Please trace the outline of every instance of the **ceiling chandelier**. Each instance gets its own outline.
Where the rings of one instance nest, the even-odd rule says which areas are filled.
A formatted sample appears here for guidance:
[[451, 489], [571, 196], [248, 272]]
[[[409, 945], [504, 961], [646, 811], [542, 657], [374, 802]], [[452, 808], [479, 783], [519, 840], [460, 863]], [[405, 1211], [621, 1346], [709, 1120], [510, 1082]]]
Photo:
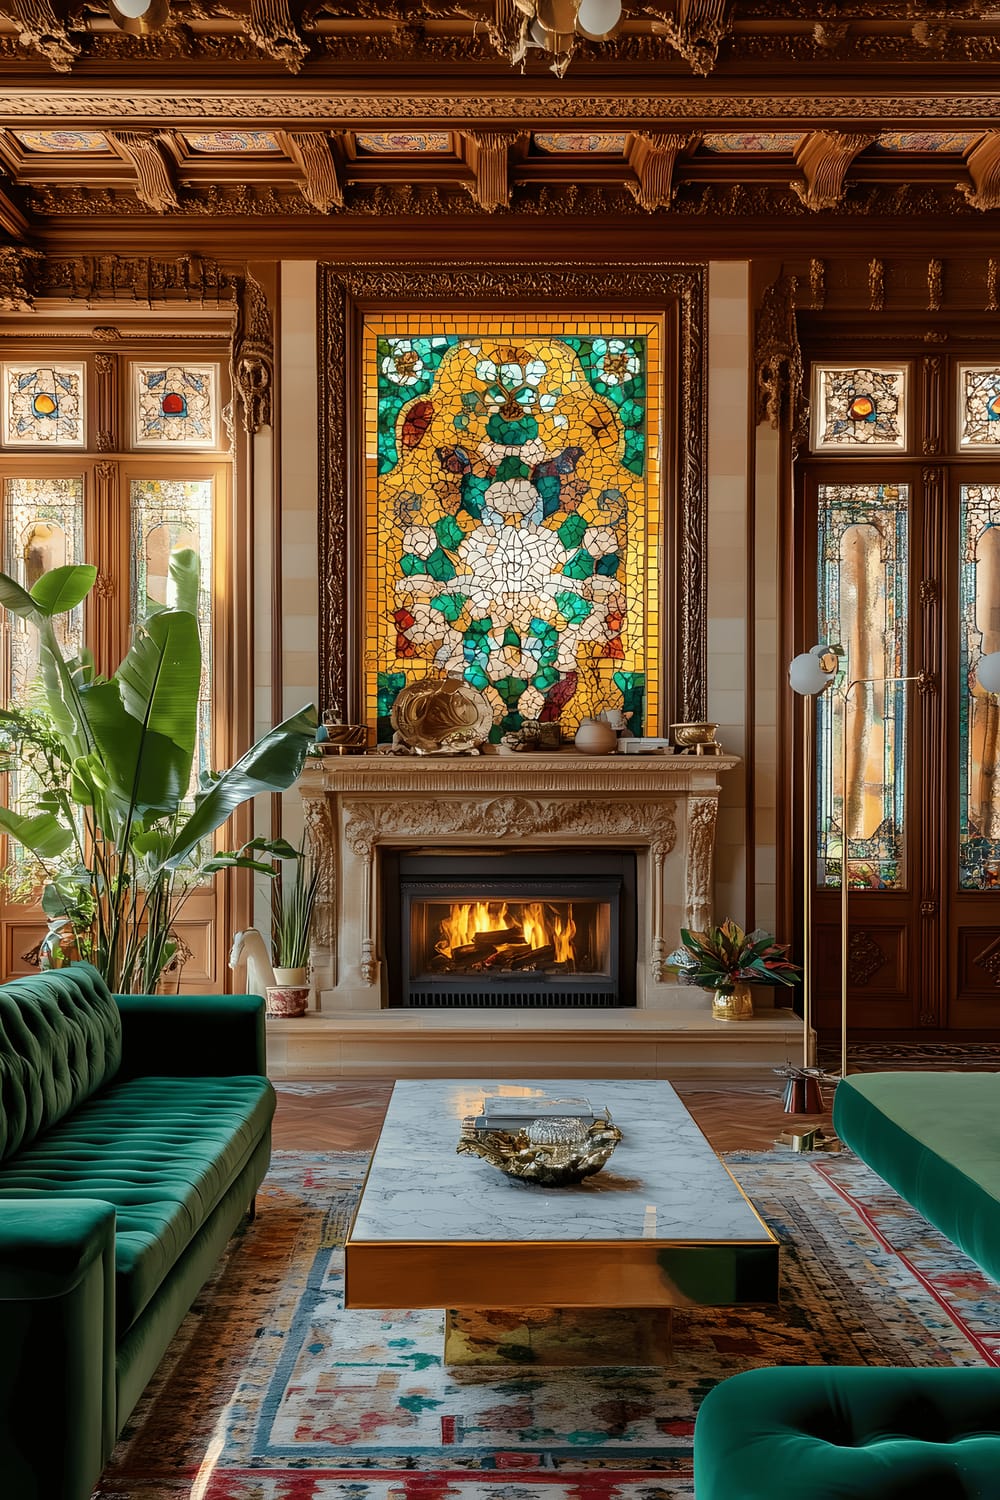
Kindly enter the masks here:
[[621, 20], [622, 12], [621, 0], [498, 0], [495, 25], [497, 43], [515, 65], [523, 63], [530, 48], [541, 48], [552, 56], [551, 69], [560, 77], [566, 72], [580, 38], [601, 42], [612, 35]]

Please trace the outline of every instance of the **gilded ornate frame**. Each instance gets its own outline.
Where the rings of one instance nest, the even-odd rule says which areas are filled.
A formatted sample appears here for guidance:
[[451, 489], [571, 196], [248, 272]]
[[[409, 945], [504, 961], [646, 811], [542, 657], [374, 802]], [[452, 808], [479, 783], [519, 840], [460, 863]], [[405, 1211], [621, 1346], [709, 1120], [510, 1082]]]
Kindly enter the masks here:
[[360, 350], [365, 312], [393, 309], [510, 311], [564, 308], [568, 313], [620, 310], [663, 316], [666, 382], [664, 474], [666, 527], [661, 686], [665, 720], [702, 721], [706, 715], [707, 367], [705, 342], [707, 289], [706, 269], [703, 265], [654, 263], [596, 265], [566, 262], [552, 265], [463, 263], [446, 267], [427, 263], [339, 266], [321, 264], [318, 269], [320, 422], [319, 427], [319, 680], [321, 708], [354, 723], [361, 710], [360, 653], [355, 644], [362, 640], [360, 527], [363, 463]]

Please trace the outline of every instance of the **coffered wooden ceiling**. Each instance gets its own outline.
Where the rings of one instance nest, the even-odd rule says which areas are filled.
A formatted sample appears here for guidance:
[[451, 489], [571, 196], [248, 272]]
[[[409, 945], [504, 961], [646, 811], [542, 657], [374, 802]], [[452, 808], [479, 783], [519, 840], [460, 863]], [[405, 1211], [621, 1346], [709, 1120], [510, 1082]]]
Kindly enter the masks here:
[[946, 233], [950, 250], [980, 251], [994, 236], [1000, 197], [1000, 4], [924, 5], [905, 0], [874, 6], [842, 0], [685, 0], [627, 4], [618, 32], [604, 43], [582, 40], [562, 78], [539, 48], [511, 66], [511, 0], [357, 0], [173, 0], [163, 30], [139, 37], [118, 30], [99, 0], [0, 0], [0, 228], [8, 245], [77, 252], [231, 250], [236, 239], [247, 254], [407, 254], [458, 230], [464, 253], [483, 255], [570, 247], [583, 228], [619, 253], [730, 251], [779, 254], [829, 245], [932, 251]]

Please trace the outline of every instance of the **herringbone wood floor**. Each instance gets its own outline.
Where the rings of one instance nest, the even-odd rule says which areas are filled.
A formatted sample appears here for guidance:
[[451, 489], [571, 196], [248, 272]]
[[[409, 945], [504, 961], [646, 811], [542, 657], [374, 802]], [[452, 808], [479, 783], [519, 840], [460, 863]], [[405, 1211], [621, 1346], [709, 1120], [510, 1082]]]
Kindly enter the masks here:
[[[299, 1094], [293, 1086], [279, 1086], [279, 1101], [273, 1140], [276, 1149], [316, 1151], [365, 1149], [375, 1144], [391, 1091], [391, 1081], [379, 1078], [368, 1080], [335, 1080]], [[830, 1090], [824, 1092], [828, 1109], [820, 1116], [787, 1116], [782, 1109], [782, 1081], [776, 1078], [774, 1083], [755, 1084], [705, 1080], [677, 1085], [678, 1092], [716, 1151], [770, 1149], [778, 1133], [790, 1125], [805, 1127], [820, 1124], [830, 1131]]]

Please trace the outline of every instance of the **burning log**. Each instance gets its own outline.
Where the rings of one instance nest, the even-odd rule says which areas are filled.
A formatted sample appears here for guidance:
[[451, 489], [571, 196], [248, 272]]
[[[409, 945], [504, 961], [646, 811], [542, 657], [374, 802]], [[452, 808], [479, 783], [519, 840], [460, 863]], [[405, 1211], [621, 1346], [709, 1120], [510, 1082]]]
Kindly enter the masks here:
[[521, 969], [534, 968], [547, 963], [555, 958], [554, 945], [546, 945], [535, 949], [528, 949], [527, 953], [515, 957], [512, 964], [513, 968]]
[[478, 932], [474, 935], [473, 942], [475, 948], [498, 948], [506, 944], [523, 942], [524, 933], [522, 927], [511, 927], [509, 928]]
[[481, 950], [475, 943], [460, 945], [451, 950], [451, 960], [461, 960], [475, 958], [481, 956]]

